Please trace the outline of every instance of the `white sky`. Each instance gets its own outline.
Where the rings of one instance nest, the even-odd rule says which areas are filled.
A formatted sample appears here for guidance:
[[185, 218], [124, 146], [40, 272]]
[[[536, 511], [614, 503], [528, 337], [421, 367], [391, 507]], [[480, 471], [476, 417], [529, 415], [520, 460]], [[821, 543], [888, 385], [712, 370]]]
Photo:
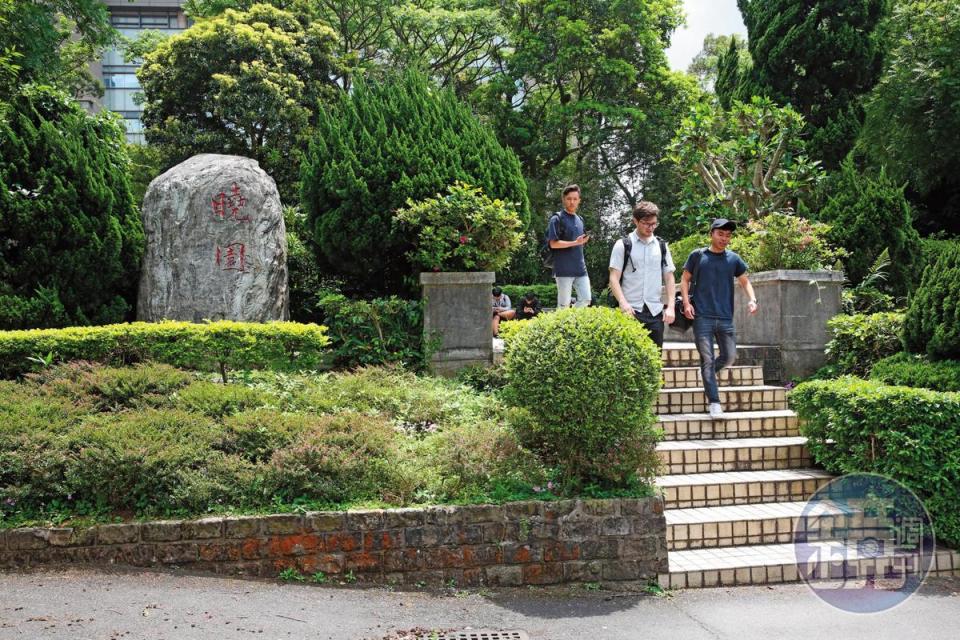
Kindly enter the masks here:
[[667, 52], [670, 67], [675, 70], [686, 70], [693, 58], [702, 49], [703, 39], [709, 33], [729, 35], [735, 32], [746, 36], [746, 30], [736, 4], [736, 0], [683, 0], [684, 9], [686, 16], [686, 26], [679, 29], [673, 34], [671, 45]]

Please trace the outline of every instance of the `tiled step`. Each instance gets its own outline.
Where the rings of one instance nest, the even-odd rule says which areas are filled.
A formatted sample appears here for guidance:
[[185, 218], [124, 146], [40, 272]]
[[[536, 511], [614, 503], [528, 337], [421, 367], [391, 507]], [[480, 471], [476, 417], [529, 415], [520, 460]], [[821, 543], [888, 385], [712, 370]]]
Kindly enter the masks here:
[[828, 500], [814, 502], [789, 502], [665, 510], [669, 551], [760, 544], [772, 544], [840, 539], [855, 536], [863, 539], [866, 535], [884, 537], [887, 531], [881, 528], [878, 519], [865, 517], [863, 512]]
[[671, 475], [661, 476], [656, 479], [656, 484], [663, 492], [666, 509], [677, 509], [763, 503], [804, 501], [810, 498], [818, 488], [828, 483], [834, 477], [825, 471], [814, 469], [789, 470], [729, 472]]
[[[778, 382], [783, 380], [782, 369], [782, 358], [779, 348], [775, 346], [753, 345], [737, 345], [737, 356], [734, 364], [740, 366], [762, 366], [764, 380], [768, 382]], [[678, 342], [670, 341], [671, 335], [668, 334], [662, 353], [664, 367], [694, 367], [699, 366], [699, 355], [693, 342]], [[691, 339], [692, 333], [688, 332], [683, 334], [687, 339]], [[674, 340], [678, 334], [673, 332]]]
[[[750, 386], [720, 388], [720, 400], [725, 411], [737, 412], [748, 411], [763, 411], [787, 409], [786, 390], [782, 387], [758, 385]], [[658, 394], [655, 410], [656, 414], [701, 413], [707, 411], [708, 404], [702, 389], [661, 389]]]
[[792, 410], [775, 410], [773, 411], [726, 412], [723, 418], [715, 420], [705, 413], [664, 414], [658, 416], [659, 425], [664, 431], [664, 440], [688, 440], [760, 437], [789, 437], [799, 435], [799, 420]]
[[669, 441], [659, 443], [656, 448], [658, 455], [663, 463], [667, 474], [686, 474], [728, 471], [754, 471], [810, 467], [811, 463], [805, 437], [797, 437]]
[[[743, 386], [764, 385], [762, 366], [749, 365], [747, 366], [732, 366], [722, 370], [718, 376], [718, 382], [720, 386]], [[703, 386], [699, 367], [672, 367], [663, 369], [663, 388], [702, 388]]]
[[[909, 574], [917, 572], [918, 563], [915, 556], [894, 554], [886, 547], [884, 553], [876, 556], [866, 556], [859, 554], [857, 542], [823, 541], [808, 544], [801, 557], [811, 559], [798, 565], [796, 544], [784, 544], [704, 549], [670, 552], [668, 558], [670, 573], [659, 575], [659, 583], [665, 588], [688, 588], [766, 584], [798, 581], [805, 577], [810, 580], [855, 580], [873, 577], [893, 579], [902, 578], [904, 571]], [[949, 550], [937, 550], [929, 572], [939, 575], [960, 575], [960, 553]]]

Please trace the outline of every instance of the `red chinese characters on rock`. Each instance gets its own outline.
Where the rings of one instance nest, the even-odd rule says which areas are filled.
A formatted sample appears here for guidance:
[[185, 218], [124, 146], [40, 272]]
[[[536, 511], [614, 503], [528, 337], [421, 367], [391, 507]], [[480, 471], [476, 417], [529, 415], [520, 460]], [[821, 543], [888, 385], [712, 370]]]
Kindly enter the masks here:
[[[244, 212], [247, 200], [237, 182], [233, 182], [228, 192], [223, 190], [211, 199], [214, 217], [221, 221], [248, 222], [252, 219], [249, 213]], [[241, 242], [234, 242], [222, 247], [218, 245], [215, 249], [215, 260], [217, 267], [224, 271], [235, 271], [241, 273], [247, 273], [249, 265], [247, 261], [245, 244]]]
[[214, 216], [222, 220], [230, 219], [239, 222], [246, 222], [252, 220], [248, 214], [244, 215], [242, 211], [246, 205], [247, 201], [242, 194], [238, 184], [234, 181], [229, 194], [222, 191], [212, 199], [212, 205]]
[[215, 256], [216, 264], [224, 271], [237, 271], [242, 273], [247, 271], [245, 245], [242, 243], [233, 243], [224, 247], [217, 246]]

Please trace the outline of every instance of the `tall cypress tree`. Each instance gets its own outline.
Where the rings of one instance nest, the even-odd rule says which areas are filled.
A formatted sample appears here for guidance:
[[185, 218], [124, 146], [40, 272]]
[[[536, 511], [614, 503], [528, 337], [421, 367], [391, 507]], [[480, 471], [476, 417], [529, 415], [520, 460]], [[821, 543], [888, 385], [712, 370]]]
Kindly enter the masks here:
[[410, 291], [410, 277], [416, 273], [404, 256], [412, 241], [393, 225], [393, 214], [410, 199], [417, 200], [443, 193], [455, 180], [481, 187], [488, 196], [518, 203], [525, 227], [530, 219], [525, 184], [516, 154], [500, 145], [491, 129], [482, 124], [452, 92], [435, 88], [421, 75], [409, 73], [380, 82], [362, 82], [319, 116], [316, 132], [301, 167], [302, 200], [307, 216], [307, 225], [325, 271], [345, 277], [349, 287], [367, 294], [402, 293]]
[[0, 118], [0, 328], [10, 329], [121, 321], [133, 308], [143, 244], [142, 224], [130, 191], [122, 128], [108, 112], [92, 118], [67, 95], [51, 88], [29, 85], [13, 98], [6, 118]]
[[768, 97], [781, 104], [790, 104], [806, 118], [810, 135], [808, 150], [828, 168], [836, 168], [849, 151], [864, 118], [859, 99], [875, 85], [881, 71], [884, 48], [883, 39], [877, 29], [880, 22], [890, 11], [891, 0], [737, 0], [748, 32], [748, 45], [754, 67], [743, 77], [744, 89]]

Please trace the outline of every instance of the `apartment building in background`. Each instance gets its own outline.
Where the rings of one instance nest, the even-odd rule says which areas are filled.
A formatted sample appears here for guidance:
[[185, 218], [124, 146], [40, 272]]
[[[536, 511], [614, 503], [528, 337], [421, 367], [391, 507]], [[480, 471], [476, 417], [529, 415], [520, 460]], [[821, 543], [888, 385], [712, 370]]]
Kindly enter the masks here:
[[[86, 98], [81, 101], [90, 112], [108, 109], [121, 115], [125, 124], [127, 141], [133, 143], [145, 143], [141, 118], [142, 107], [134, 102], [134, 96], [142, 90], [135, 74], [140, 62], [126, 63], [122, 51], [115, 48], [106, 50], [101, 61], [90, 66], [93, 75], [104, 83], [105, 91], [101, 98]], [[172, 34], [185, 30], [190, 24], [182, 8], [186, 0], [103, 0], [111, 13], [111, 24], [123, 35], [129, 38], [136, 38], [143, 30], [157, 30], [165, 33]]]

